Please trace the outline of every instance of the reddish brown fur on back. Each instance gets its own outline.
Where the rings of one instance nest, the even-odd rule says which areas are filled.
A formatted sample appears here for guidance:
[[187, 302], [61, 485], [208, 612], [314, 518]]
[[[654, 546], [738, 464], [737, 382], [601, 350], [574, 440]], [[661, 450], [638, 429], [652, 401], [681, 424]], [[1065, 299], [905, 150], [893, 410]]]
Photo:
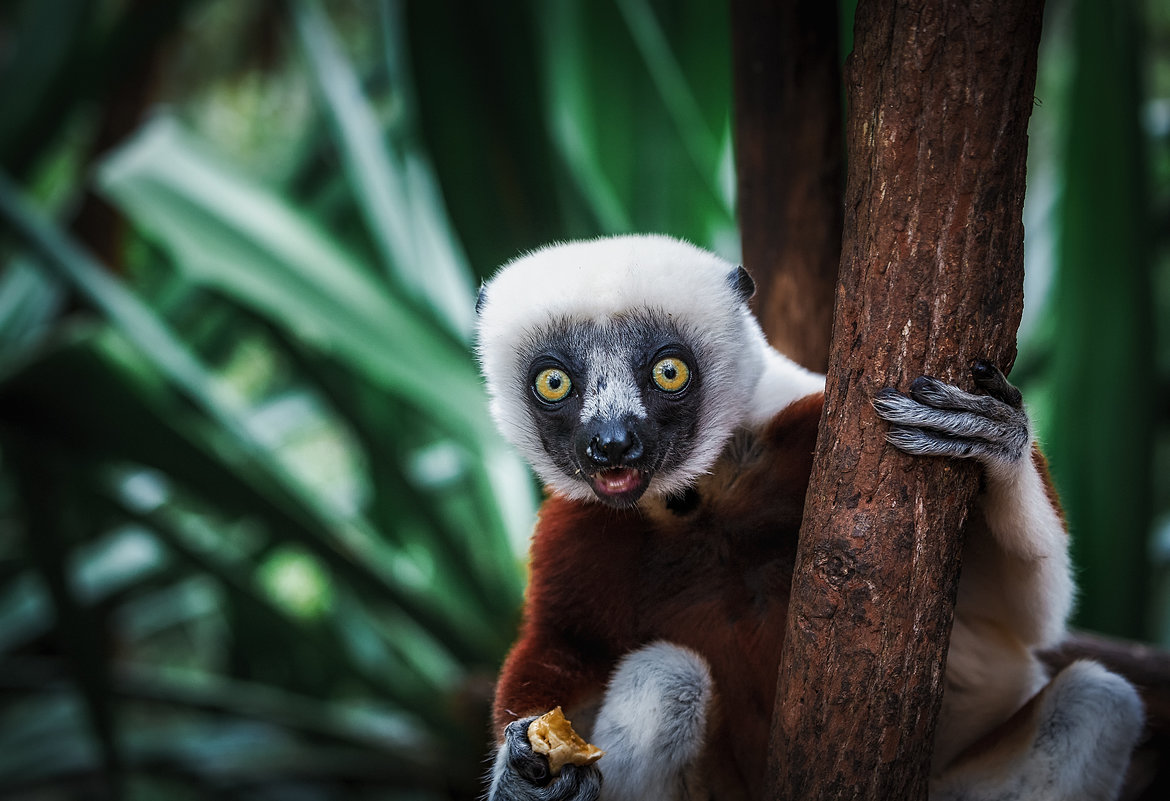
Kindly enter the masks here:
[[823, 399], [818, 393], [789, 405], [757, 436], [737, 434], [711, 473], [698, 482], [699, 505], [679, 515], [668, 510], [661, 500], [646, 502], [645, 508], [616, 511], [595, 503], [575, 503], [553, 496], [542, 507], [531, 551], [531, 577], [522, 634], [506, 662], [497, 689], [495, 716], [498, 737], [508, 721], [563, 705], [571, 718], [574, 708], [596, 702], [617, 659], [637, 647], [662, 638], [702, 653], [711, 667], [722, 716], [711, 739], [727, 749], [711, 761], [730, 773], [715, 780], [759, 796], [797, 539]]

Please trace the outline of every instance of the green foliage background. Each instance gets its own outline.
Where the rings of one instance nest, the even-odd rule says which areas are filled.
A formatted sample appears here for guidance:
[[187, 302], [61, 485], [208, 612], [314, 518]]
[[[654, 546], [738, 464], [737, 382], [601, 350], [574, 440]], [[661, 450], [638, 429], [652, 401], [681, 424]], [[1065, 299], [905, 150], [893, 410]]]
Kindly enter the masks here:
[[[491, 680], [513, 634], [523, 589], [523, 555], [538, 488], [491, 429], [469, 345], [476, 283], [504, 259], [551, 240], [621, 231], [664, 231], [736, 256], [727, 8], [707, 0], [264, 1], [25, 0], [0, 6], [0, 665], [0, 793], [23, 798], [475, 798], [482, 773]], [[1102, 630], [1170, 642], [1169, 406], [1170, 14], [1161, 3], [1098, 3], [1050, 2], [1033, 125], [1029, 210], [1029, 307], [1016, 379], [1024, 384], [1069, 502], [1083, 580], [1082, 622]]]

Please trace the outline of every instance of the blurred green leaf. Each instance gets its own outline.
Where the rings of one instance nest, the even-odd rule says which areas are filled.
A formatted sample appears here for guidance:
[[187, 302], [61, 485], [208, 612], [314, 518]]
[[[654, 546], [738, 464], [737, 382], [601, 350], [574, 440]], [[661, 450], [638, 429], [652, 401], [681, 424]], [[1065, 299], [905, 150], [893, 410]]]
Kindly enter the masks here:
[[[446, 219], [440, 200], [434, 193], [420, 197], [404, 160], [390, 152], [376, 114], [363, 93], [358, 78], [343, 55], [327, 18], [313, 0], [292, 0], [293, 17], [322, 102], [334, 130], [349, 181], [356, 194], [368, 230], [392, 274], [415, 296], [437, 312], [444, 323], [463, 339], [469, 337], [473, 321], [472, 286], [465, 267], [451, 249], [448, 238], [421, 238], [417, 223], [423, 220]], [[429, 207], [422, 215], [411, 210], [422, 202]]]
[[[347, 373], [369, 381], [415, 408], [422, 419], [454, 428], [465, 448], [494, 462], [488, 485], [473, 485], [484, 510], [478, 529], [462, 529], [464, 542], [447, 538], [439, 552], [461, 579], [449, 593], [454, 599], [469, 590], [486, 609], [514, 608], [515, 567], [500, 561], [486, 584], [468, 564], [471, 553], [503, 554], [510, 561], [509, 533], [525, 531], [532, 504], [530, 485], [515, 455], [505, 455], [487, 414], [479, 382], [466, 350], [433, 324], [420, 317], [322, 235], [311, 236], [313, 226], [275, 198], [218, 165], [170, 122], [158, 120], [109, 161], [103, 171], [106, 187], [170, 248], [192, 281], [209, 283], [258, 313], [290, 340], [327, 363], [342, 365]], [[392, 432], [371, 429], [367, 422], [379, 415], [352, 405], [353, 383], [331, 395], [351, 424], [359, 427], [371, 449]], [[284, 241], [285, 226], [303, 241], [295, 248]], [[400, 481], [405, 508], [410, 509], [412, 490]], [[379, 488], [392, 498], [393, 485]]]
[[202, 0], [174, 0], [164, 3], [111, 4], [86, 0], [27, 0], [5, 4], [0, 21], [5, 29], [6, 46], [0, 58], [0, 97], [5, 98], [5, 114], [0, 117], [0, 167], [24, 179], [47, 160], [78, 154], [67, 152], [73, 147], [90, 148], [102, 133], [94, 129], [92, 117], [95, 105], [102, 114], [127, 98], [114, 96], [119, 88], [133, 87], [126, 96], [138, 95], [142, 87], [134, 83], [147, 73], [156, 50], [180, 24], [189, 7]]
[[[81, 454], [101, 454], [159, 468], [220, 506], [236, 513], [258, 515], [283, 536], [303, 544], [341, 576], [375, 598], [383, 598], [407, 612], [461, 657], [474, 661], [490, 658], [499, 649], [498, 638], [475, 613], [456, 612], [445, 599], [436, 599], [416, 580], [411, 556], [381, 541], [361, 519], [338, 517], [313, 496], [304, 494], [267, 456], [246, 453], [242, 446], [252, 443], [199, 425], [180, 412], [184, 404], [120, 341], [109, 335], [91, 339], [80, 338], [9, 377], [0, 387], [0, 418], [12, 429]], [[87, 389], [84, 398], [58, 392], [64, 376]]]
[[92, 20], [95, 4], [81, 0], [46, 0], [42, 2], [13, 3], [8, 12], [14, 46], [0, 63], [0, 96], [5, 98], [5, 113], [0, 118], [0, 164], [10, 165], [29, 139], [37, 114], [41, 113], [56, 84], [66, 75]]
[[726, 8], [715, 4], [652, 4], [636, 0], [599, 4], [570, 0], [556, 0], [536, 6], [543, 33], [540, 42], [551, 138], [571, 177], [606, 230], [670, 233], [733, 254], [738, 250], [731, 206], [730, 166], [728, 21]]
[[[1134, 4], [1100, 4], [1082, 0], [1073, 5], [1074, 68], [1062, 131], [1066, 133], [1064, 184], [1059, 206], [1059, 281], [1055, 288], [1056, 346], [1051, 367], [1053, 384], [1051, 463], [1070, 523], [1074, 559], [1079, 567], [1078, 625], [1131, 638], [1144, 634], [1151, 517], [1152, 428], [1156, 394], [1152, 370], [1153, 317], [1144, 154], [1141, 127], [1138, 21]], [[1127, 388], [1123, 414], [1117, 414], [1119, 385]]]
[[[503, 261], [555, 239], [601, 234], [602, 230], [583, 209], [578, 187], [565, 172], [547, 135], [547, 98], [542, 81], [547, 67], [536, 48], [548, 37], [537, 19], [547, 0], [500, 3], [496, 0], [433, 0], [402, 3], [409, 60], [416, 88], [418, 130], [434, 163], [442, 194], [476, 275], [485, 276]], [[401, 47], [401, 40], [390, 31], [386, 47]], [[566, 225], [568, 210], [580, 211]]]
[[697, 172], [707, 180], [710, 191], [724, 205], [729, 215], [734, 202], [733, 194], [728, 194], [725, 187], [719, 185], [716, 169], [721, 163], [721, 147], [714, 133], [708, 126], [698, 102], [662, 28], [648, 0], [617, 0], [617, 5], [632, 36], [676, 129], [676, 134], [683, 144]]
[[41, 336], [48, 332], [63, 304], [63, 291], [60, 283], [28, 259], [17, 258], [12, 260], [0, 275], [0, 364], [19, 355], [27, 347], [37, 342]]
[[481, 397], [478, 377], [465, 349], [392, 294], [338, 245], [282, 200], [215, 161], [171, 120], [160, 116], [104, 163], [99, 173], [102, 188], [144, 229], [160, 242], [192, 280], [221, 290], [318, 349], [346, 361], [352, 369], [376, 380], [384, 390], [416, 406], [434, 420], [475, 441], [490, 434], [490, 424]]
[[62, 450], [32, 437], [33, 431], [7, 431], [4, 438], [5, 452], [17, 466], [19, 492], [27, 527], [37, 535], [27, 538], [30, 561], [45, 584], [56, 623], [55, 632], [57, 644], [65, 655], [84, 701], [87, 721], [99, 749], [105, 775], [105, 787], [112, 794], [118, 794], [123, 778], [124, 759], [116, 728], [114, 703], [110, 691], [110, 655], [101, 636], [101, 620], [95, 610], [82, 599], [68, 565], [72, 544], [85, 537], [85, 530], [95, 525], [85, 493], [76, 491], [79, 480], [77, 465]]
[[[443, 750], [405, 719], [389, 710], [364, 703], [323, 702], [258, 684], [228, 680], [212, 674], [125, 664], [114, 677], [113, 694], [123, 701], [167, 710], [169, 715], [147, 719], [135, 714], [136, 724], [125, 737], [127, 759], [132, 766], [160, 768], [203, 783], [231, 785], [259, 781], [290, 781], [326, 777], [379, 780], [412, 787], [434, 786], [442, 771]], [[60, 694], [66, 674], [60, 664], [42, 658], [0, 661], [0, 689], [36, 689], [40, 694], [0, 716], [0, 773], [11, 781], [34, 782], [45, 767], [81, 771], [91, 762], [83, 739], [76, 737], [77, 710]]]

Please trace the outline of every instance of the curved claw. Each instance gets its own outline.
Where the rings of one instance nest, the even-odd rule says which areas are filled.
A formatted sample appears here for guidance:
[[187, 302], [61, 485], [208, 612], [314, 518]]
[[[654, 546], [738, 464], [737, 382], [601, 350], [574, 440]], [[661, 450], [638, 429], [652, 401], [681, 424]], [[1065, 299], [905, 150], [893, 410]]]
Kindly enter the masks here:
[[1005, 375], [991, 361], [984, 359], [975, 359], [970, 366], [970, 372], [977, 387], [991, 396], [1000, 400], [1017, 410], [1022, 409], [1023, 405], [1022, 393], [1008, 381]]

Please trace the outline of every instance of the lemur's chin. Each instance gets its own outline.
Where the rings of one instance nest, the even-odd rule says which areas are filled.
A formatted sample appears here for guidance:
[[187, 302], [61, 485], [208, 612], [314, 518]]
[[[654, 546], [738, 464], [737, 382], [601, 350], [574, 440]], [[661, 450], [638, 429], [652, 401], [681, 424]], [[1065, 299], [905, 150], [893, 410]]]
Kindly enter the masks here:
[[604, 469], [589, 477], [590, 485], [599, 499], [604, 503], [615, 508], [625, 508], [635, 505], [650, 483], [650, 474], [630, 467]]

